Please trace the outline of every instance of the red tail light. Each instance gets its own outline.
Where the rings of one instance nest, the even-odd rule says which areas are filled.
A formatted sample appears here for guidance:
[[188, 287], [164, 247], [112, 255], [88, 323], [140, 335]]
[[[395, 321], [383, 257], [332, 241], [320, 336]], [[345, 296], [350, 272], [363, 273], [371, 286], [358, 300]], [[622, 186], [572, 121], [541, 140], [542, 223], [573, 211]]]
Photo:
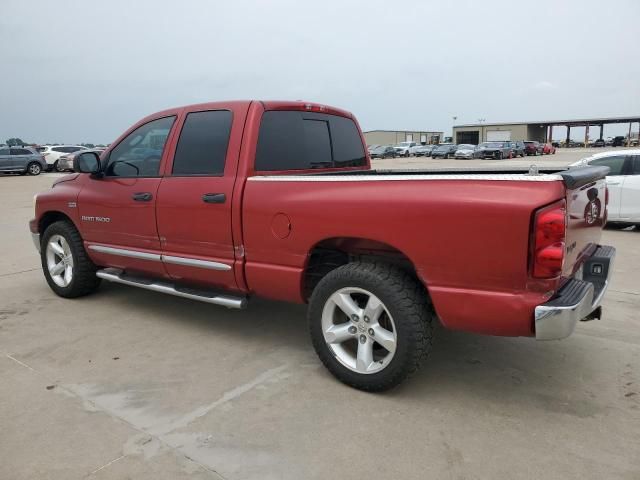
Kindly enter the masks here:
[[536, 278], [554, 278], [561, 274], [563, 265], [565, 250], [566, 226], [566, 202], [563, 200], [546, 207], [545, 207], [536, 212], [534, 219], [532, 241], [533, 241], [532, 254], [532, 275]]

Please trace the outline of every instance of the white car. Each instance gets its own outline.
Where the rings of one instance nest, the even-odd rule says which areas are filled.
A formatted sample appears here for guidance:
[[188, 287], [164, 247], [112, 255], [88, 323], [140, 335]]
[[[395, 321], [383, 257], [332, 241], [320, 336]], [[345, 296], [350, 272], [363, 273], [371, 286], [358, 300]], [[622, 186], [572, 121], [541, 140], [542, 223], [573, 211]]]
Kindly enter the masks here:
[[406, 142], [401, 142], [393, 147], [399, 155], [407, 157], [414, 154], [416, 149], [420, 146], [417, 142], [405, 141]]
[[606, 178], [607, 186], [609, 191], [608, 222], [620, 225], [640, 224], [640, 149], [609, 151], [590, 156], [570, 165], [572, 167], [587, 165], [601, 165], [610, 167], [610, 172]]
[[47, 164], [47, 169], [50, 170], [58, 171], [58, 159], [63, 155], [81, 150], [87, 149], [87, 147], [75, 145], [48, 145], [39, 148], [38, 150], [44, 157]]

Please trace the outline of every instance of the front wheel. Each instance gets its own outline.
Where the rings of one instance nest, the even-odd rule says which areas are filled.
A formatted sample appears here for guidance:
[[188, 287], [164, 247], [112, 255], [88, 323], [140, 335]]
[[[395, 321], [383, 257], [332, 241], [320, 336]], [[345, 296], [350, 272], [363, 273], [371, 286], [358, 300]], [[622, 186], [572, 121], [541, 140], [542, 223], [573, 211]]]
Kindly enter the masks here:
[[100, 285], [100, 280], [96, 275], [96, 267], [87, 255], [80, 234], [73, 225], [66, 221], [58, 221], [48, 226], [43, 235], [41, 245], [41, 263], [45, 278], [50, 287], [57, 295], [67, 298], [74, 298], [86, 295], [94, 291]]
[[316, 287], [311, 298], [308, 315], [312, 343], [320, 359], [328, 370], [340, 381], [355, 388], [367, 391], [383, 391], [395, 387], [417, 370], [422, 360], [430, 351], [433, 331], [432, 320], [433, 316], [426, 292], [420, 283], [398, 268], [381, 263], [364, 263], [356, 262], [339, 267], [325, 276]]

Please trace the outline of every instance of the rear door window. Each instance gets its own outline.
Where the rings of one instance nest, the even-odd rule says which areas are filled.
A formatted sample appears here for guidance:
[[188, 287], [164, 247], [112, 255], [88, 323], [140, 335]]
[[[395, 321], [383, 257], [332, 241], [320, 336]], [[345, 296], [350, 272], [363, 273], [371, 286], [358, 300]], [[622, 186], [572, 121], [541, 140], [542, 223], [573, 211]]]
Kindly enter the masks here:
[[193, 112], [188, 114], [181, 132], [174, 157], [172, 173], [175, 176], [204, 175], [215, 176], [223, 174], [227, 149], [232, 123], [232, 113], [226, 109], [216, 111], [209, 111]]
[[10, 150], [7, 148], [0, 148], [0, 156], [3, 156], [10, 155]]
[[31, 153], [29, 150], [25, 149], [18, 148], [15, 148], [11, 149], [11, 155], [30, 155]]
[[601, 166], [606, 166], [610, 168], [610, 171], [608, 175], [612, 176], [615, 175], [622, 175], [624, 167], [625, 161], [626, 156], [612, 156], [601, 159], [597, 159], [590, 162], [590, 165]]
[[301, 170], [365, 165], [366, 161], [365, 153], [361, 138], [354, 122], [350, 119], [338, 116], [318, 113], [291, 111], [268, 111], [263, 114], [258, 142], [255, 167], [257, 171]]

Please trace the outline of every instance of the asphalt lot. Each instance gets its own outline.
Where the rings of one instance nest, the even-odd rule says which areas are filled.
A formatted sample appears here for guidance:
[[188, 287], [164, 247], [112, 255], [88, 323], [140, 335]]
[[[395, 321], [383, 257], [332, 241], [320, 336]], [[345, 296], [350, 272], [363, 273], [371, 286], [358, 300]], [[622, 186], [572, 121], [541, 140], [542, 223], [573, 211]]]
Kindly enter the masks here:
[[[246, 311], [235, 311], [105, 282], [97, 294], [72, 301], [56, 297], [45, 283], [27, 227], [34, 193], [48, 188], [57, 173], [34, 177], [0, 176], [0, 232], [4, 254], [0, 256], [0, 479], [48, 479], [359, 479], [363, 478], [434, 479], [640, 479], [640, 281], [640, 230], [605, 230], [602, 241], [619, 249], [613, 281], [604, 302], [604, 319], [578, 325], [575, 335], [563, 341], [538, 343], [532, 339], [485, 337], [438, 329], [432, 354], [419, 373], [396, 390], [383, 394], [366, 394], [341, 385], [322, 367], [309, 342], [304, 307], [256, 299]], [[570, 150], [548, 156], [510, 162], [566, 165], [586, 154], [584, 150]], [[403, 160], [376, 162], [376, 166], [414, 168], [426, 165], [464, 165], [467, 161]]]

